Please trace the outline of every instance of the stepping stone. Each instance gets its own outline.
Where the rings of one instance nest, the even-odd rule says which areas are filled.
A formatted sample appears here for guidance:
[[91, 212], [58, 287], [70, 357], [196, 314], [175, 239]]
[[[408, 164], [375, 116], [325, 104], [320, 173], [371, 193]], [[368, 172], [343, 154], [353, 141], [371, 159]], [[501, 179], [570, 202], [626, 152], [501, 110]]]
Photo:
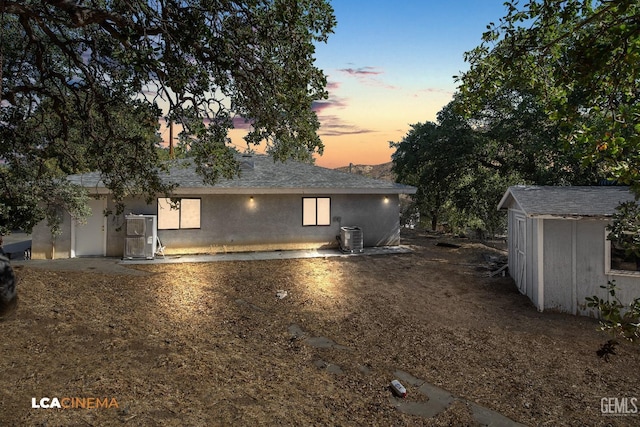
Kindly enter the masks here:
[[327, 362], [321, 359], [318, 359], [313, 362], [314, 365], [320, 369], [322, 369], [326, 370], [326, 371], [336, 375], [343, 375], [344, 373], [340, 366], [333, 364]]
[[306, 335], [305, 331], [299, 326], [295, 324], [293, 324], [289, 326], [288, 330], [290, 334], [291, 334], [293, 338], [298, 339]]
[[442, 407], [442, 410], [446, 409], [454, 400], [454, 397], [450, 393], [445, 390], [438, 387], [425, 382], [419, 388], [419, 392], [429, 397], [429, 401]]
[[254, 304], [242, 299], [236, 299], [235, 302], [237, 304], [260, 312], [264, 312], [264, 309]]
[[482, 406], [472, 403], [470, 403], [473, 415], [476, 421], [485, 426], [490, 427], [525, 427], [525, 425], [515, 422], [499, 413]]
[[[350, 350], [350, 348], [336, 343], [332, 340], [328, 338], [320, 336], [322, 337], [310, 337], [305, 339], [304, 342], [306, 344], [316, 348], [332, 348], [340, 350]], [[297, 324], [293, 324], [288, 327], [289, 334], [290, 333], [294, 339], [299, 339], [305, 336], [306, 332]]]
[[418, 416], [425, 418], [432, 418], [441, 412], [447, 408], [438, 404], [434, 404], [430, 401], [426, 402], [415, 402], [409, 401], [396, 397], [391, 397], [390, 400], [400, 412], [411, 415]]
[[404, 384], [408, 384], [414, 386], [419, 387], [425, 383], [425, 381], [421, 379], [417, 378], [406, 372], [401, 370], [395, 370], [394, 374], [400, 381], [400, 382]]
[[336, 343], [332, 340], [328, 338], [324, 337], [311, 337], [306, 339], [305, 338], [305, 343], [313, 347], [318, 348], [334, 348], [340, 350], [350, 350], [350, 348]]

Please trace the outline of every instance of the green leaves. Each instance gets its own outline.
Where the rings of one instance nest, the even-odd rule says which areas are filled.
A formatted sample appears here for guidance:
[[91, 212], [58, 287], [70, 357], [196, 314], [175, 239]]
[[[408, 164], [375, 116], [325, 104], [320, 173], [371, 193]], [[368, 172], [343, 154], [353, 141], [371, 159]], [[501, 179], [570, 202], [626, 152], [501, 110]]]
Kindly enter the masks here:
[[[237, 2], [213, 2], [209, 0], [125, 1], [41, 1], [7, 2], [1, 20], [2, 96], [0, 106], [0, 161], [7, 165], [7, 173], [0, 177], [0, 187], [11, 188], [17, 180], [41, 187], [62, 175], [97, 169], [117, 200], [140, 193], [150, 200], [156, 193], [172, 190], [159, 181], [158, 120], [165, 115], [184, 129], [184, 138], [204, 180], [213, 184], [220, 176], [231, 177], [237, 170], [227, 132], [234, 126], [231, 117], [242, 116], [255, 126], [247, 138], [248, 145], [264, 143], [277, 160], [292, 158], [311, 160], [313, 153], [322, 153], [323, 145], [317, 134], [320, 124], [311, 108], [313, 101], [326, 97], [326, 77], [314, 64], [314, 43], [326, 41], [336, 23], [331, 6], [326, 0], [252, 0]], [[4, 205], [30, 206], [34, 213], [30, 220], [27, 215], [5, 215], [1, 227], [30, 226], [45, 215], [33, 206], [45, 194], [34, 192], [27, 202], [7, 190]]]
[[521, 8], [516, 4], [507, 3], [508, 14], [483, 37], [483, 43], [464, 57], [470, 64], [470, 70], [459, 78], [464, 103], [469, 114], [479, 111], [487, 101], [506, 89], [527, 92], [538, 97], [548, 117], [558, 124], [561, 138], [573, 149], [578, 149], [582, 158], [589, 163], [598, 165], [608, 177], [632, 184], [636, 189], [640, 189], [640, 178], [637, 154], [640, 147], [640, 133], [637, 126], [640, 94], [640, 3], [627, 0], [588, 2], [578, 0], [542, 2], [533, 0]]
[[621, 303], [616, 294], [616, 285], [615, 281], [609, 281], [606, 286], [599, 286], [607, 291], [608, 297], [605, 299], [596, 295], [586, 298], [588, 307], [598, 309], [600, 316], [600, 329], [611, 333], [612, 335], [621, 337], [631, 342], [637, 342], [640, 338], [640, 298], [635, 299], [627, 306]]
[[607, 239], [612, 241], [615, 246], [624, 250], [626, 256], [632, 256], [640, 261], [640, 206], [635, 202], [625, 202], [616, 207], [616, 211], [612, 219], [612, 223], [607, 226], [608, 234]]

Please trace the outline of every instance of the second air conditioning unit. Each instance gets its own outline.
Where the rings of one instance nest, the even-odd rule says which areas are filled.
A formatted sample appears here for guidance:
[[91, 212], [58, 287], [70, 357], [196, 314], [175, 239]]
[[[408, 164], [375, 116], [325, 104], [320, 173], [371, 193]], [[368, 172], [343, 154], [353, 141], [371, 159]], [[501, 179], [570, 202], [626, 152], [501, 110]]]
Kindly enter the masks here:
[[124, 259], [154, 259], [157, 246], [157, 216], [153, 215], [128, 215], [124, 217], [126, 222], [125, 227], [126, 231], [124, 253]]
[[363, 245], [363, 235], [362, 230], [358, 227], [341, 227], [340, 230], [339, 243], [340, 241], [340, 248], [343, 252], [356, 253], [360, 253], [364, 252]]

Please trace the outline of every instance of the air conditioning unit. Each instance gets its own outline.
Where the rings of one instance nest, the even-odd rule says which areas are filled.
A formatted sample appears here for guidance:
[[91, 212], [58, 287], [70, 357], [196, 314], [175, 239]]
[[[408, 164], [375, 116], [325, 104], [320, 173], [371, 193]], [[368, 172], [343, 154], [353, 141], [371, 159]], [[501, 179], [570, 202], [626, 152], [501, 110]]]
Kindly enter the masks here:
[[356, 253], [360, 253], [364, 252], [363, 245], [363, 235], [362, 230], [358, 227], [341, 227], [340, 230], [339, 243], [340, 241], [340, 248], [343, 252]]
[[153, 215], [126, 215], [125, 218], [126, 223], [125, 226], [126, 231], [124, 253], [124, 259], [154, 259], [157, 247], [157, 216]]

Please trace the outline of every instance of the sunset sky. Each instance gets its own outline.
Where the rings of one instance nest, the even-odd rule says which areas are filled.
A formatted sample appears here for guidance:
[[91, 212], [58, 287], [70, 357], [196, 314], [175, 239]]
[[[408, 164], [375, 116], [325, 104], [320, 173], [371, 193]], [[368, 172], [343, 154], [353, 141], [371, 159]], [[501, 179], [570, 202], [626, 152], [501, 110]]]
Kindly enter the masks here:
[[[389, 141], [400, 141], [409, 130], [411, 124], [436, 120], [436, 115], [451, 99], [457, 85], [452, 77], [468, 69], [462, 55], [480, 44], [482, 34], [490, 22], [498, 22], [506, 13], [503, 0], [401, 0], [394, 2], [387, 0], [331, 0], [337, 20], [337, 26], [326, 44], [319, 44], [316, 51], [316, 64], [328, 77], [329, 99], [316, 103], [315, 109], [321, 122], [320, 136], [325, 146], [324, 155], [316, 159], [316, 165], [332, 168], [354, 164], [379, 164], [389, 162], [393, 150], [389, 148]], [[235, 146], [244, 147], [242, 136], [247, 132], [234, 129], [230, 135]]]
[[390, 161], [389, 141], [400, 141], [409, 130], [410, 124], [435, 120], [438, 111], [451, 100], [456, 87], [453, 77], [468, 68], [462, 55], [480, 44], [482, 34], [490, 22], [496, 22], [507, 13], [502, 0], [402, 0], [395, 2], [384, 0], [332, 0], [338, 24], [327, 44], [317, 47], [317, 64], [328, 76], [329, 98], [317, 112], [322, 125], [320, 135], [326, 147], [324, 155], [316, 160], [316, 164], [331, 168], [353, 164], [380, 164]]

